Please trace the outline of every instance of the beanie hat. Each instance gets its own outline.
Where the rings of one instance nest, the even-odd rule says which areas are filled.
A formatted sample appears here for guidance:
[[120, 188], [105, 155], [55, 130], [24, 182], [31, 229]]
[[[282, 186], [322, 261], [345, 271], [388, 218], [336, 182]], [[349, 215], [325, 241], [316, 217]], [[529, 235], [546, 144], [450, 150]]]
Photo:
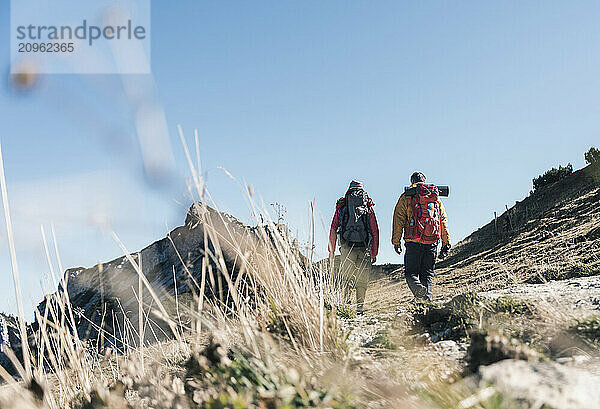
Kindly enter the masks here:
[[363, 189], [363, 185], [362, 182], [355, 180], [353, 180], [350, 182], [349, 189]]

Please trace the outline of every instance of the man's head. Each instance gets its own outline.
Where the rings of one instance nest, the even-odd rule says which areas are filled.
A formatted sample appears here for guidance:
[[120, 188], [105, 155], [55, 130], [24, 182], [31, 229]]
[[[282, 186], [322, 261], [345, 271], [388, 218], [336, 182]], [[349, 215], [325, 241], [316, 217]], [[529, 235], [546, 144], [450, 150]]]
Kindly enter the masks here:
[[349, 189], [363, 189], [363, 185], [362, 182], [355, 180], [353, 180], [350, 182]]
[[412, 174], [410, 180], [412, 185], [420, 182], [424, 182], [426, 181], [426, 177], [422, 172], [418, 172], [418, 171]]

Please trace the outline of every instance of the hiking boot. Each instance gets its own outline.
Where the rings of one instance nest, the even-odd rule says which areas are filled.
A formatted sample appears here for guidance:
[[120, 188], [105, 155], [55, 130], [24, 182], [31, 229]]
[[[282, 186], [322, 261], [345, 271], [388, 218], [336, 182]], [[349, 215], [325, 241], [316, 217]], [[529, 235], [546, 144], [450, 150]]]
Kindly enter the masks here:
[[428, 298], [416, 297], [415, 297], [413, 301], [414, 307], [415, 307], [417, 311], [423, 314], [427, 314], [434, 306], [434, 305]]
[[415, 291], [415, 295], [414, 293], [415, 298], [421, 299], [424, 300], [428, 300], [427, 288], [426, 287], [421, 285]]

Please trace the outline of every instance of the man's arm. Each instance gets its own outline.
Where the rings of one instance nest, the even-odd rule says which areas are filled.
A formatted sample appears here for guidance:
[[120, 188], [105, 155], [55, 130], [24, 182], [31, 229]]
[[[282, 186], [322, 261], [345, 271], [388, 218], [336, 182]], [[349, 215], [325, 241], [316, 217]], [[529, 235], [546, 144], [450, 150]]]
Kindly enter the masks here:
[[337, 205], [332, 222], [330, 230], [329, 239], [328, 249], [330, 254], [334, 254], [335, 253], [337, 238], [337, 232], [340, 222], [340, 209]]
[[378, 254], [379, 242], [379, 232], [378, 225], [376, 217], [374, 210], [371, 210], [369, 214], [369, 225], [372, 238], [371, 249], [371, 255], [372, 259], [376, 259]]
[[451, 245], [448, 227], [448, 222], [447, 217], [444, 206], [443, 205], [441, 201], [439, 201], [440, 212], [441, 232], [442, 245]]
[[407, 210], [408, 210], [405, 199], [403, 194], [398, 200], [394, 210], [393, 218], [392, 235], [392, 244], [395, 246], [400, 246], [403, 233], [407, 223]]

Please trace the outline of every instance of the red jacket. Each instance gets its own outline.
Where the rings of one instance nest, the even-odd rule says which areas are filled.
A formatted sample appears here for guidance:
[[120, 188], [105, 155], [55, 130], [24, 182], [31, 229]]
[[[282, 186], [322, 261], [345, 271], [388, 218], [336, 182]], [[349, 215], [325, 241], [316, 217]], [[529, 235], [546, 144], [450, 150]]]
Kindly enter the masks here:
[[[372, 238], [371, 245], [371, 256], [376, 257], [378, 253], [379, 243], [379, 231], [376, 216], [373, 208], [374, 204], [371, 198], [368, 197], [369, 219], [369, 227]], [[335, 213], [331, 224], [328, 249], [330, 253], [335, 252], [337, 237], [337, 233], [341, 220], [341, 210], [345, 202], [345, 196], [337, 200]]]

